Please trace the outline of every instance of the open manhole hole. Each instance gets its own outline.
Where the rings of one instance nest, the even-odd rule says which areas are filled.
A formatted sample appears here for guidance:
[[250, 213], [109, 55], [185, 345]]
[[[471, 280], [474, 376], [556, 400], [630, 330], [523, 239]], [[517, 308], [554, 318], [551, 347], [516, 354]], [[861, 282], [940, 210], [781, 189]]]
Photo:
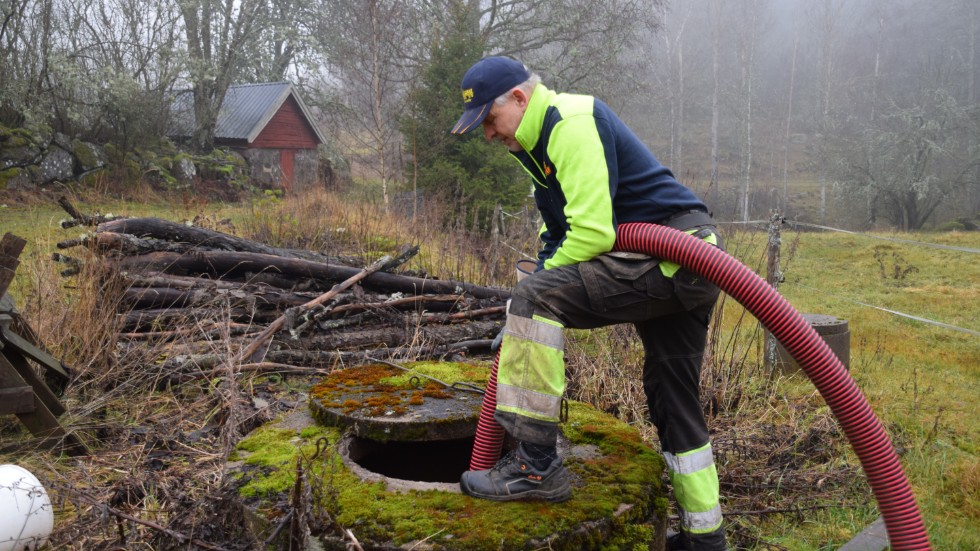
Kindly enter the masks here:
[[366, 470], [386, 478], [425, 483], [444, 483], [457, 484], [462, 474], [468, 469], [474, 441], [472, 437], [468, 438], [439, 441], [403, 442], [398, 441], [380, 442], [351, 435], [345, 439], [342, 454], [344, 458]]
[[[438, 489], [457, 492], [459, 478], [469, 466], [482, 399], [484, 371], [462, 364], [415, 364], [412, 370], [385, 364], [368, 365], [332, 373], [310, 390], [311, 410], [319, 423], [349, 429], [340, 444], [340, 455], [351, 470], [364, 480], [382, 480], [392, 489]], [[438, 373], [426, 374], [427, 368], [438, 369]]]

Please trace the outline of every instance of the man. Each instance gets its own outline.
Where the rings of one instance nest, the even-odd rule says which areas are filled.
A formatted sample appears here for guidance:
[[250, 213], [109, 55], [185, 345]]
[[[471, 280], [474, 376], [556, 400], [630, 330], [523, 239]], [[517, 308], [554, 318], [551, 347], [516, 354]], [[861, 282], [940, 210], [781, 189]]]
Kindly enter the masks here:
[[517, 283], [509, 305], [498, 365], [496, 420], [521, 444], [489, 470], [464, 472], [460, 489], [470, 496], [500, 501], [536, 499], [558, 502], [571, 497], [570, 478], [556, 450], [559, 415], [565, 384], [562, 328], [584, 329], [633, 322], [645, 348], [643, 381], [651, 418], [656, 426], [681, 515], [681, 533], [670, 542], [674, 549], [726, 549], [717, 476], [699, 397], [699, 374], [711, 312], [719, 292], [714, 286], [677, 265], [644, 255], [612, 252], [618, 223], [641, 222], [668, 225], [722, 246], [704, 202], [676, 180], [608, 106], [591, 96], [559, 94], [546, 88], [521, 62], [505, 57], [488, 57], [473, 65], [462, 78], [463, 114], [451, 132], [462, 135], [481, 125], [486, 139], [501, 141], [533, 178], [535, 202], [544, 222], [537, 272]]

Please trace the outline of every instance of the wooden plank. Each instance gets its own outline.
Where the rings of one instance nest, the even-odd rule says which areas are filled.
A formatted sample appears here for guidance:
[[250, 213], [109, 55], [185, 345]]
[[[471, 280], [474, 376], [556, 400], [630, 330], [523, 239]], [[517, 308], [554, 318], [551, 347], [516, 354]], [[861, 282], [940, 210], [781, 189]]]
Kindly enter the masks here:
[[[35, 396], [32, 391], [33, 410], [17, 413], [18, 418], [24, 423], [33, 435], [42, 437], [55, 436], [62, 436], [66, 433], [56, 418], [40, 399]], [[4, 353], [0, 352], [0, 371], [4, 372], [5, 381], [12, 381], [15, 386], [19, 387], [28, 386]]]
[[13, 388], [0, 388], [0, 414], [9, 414], [30, 413], [34, 411], [34, 396], [32, 388], [28, 386], [22, 386]]
[[39, 401], [45, 405], [45, 410], [52, 412], [56, 416], [60, 416], [65, 412], [65, 408], [57, 397], [38, 375], [20, 352], [6, 343], [0, 355], [0, 369], [14, 370], [33, 390]]
[[[30, 411], [15, 413], [19, 420], [27, 427], [31, 434], [42, 439], [51, 445], [50, 449], [60, 448], [66, 453], [73, 456], [89, 454], [87, 448], [76, 434], [66, 431], [57, 418], [37, 395], [32, 392], [33, 407]], [[4, 373], [4, 380], [14, 387], [21, 387], [26, 386], [23, 379], [2, 351], [0, 349], [0, 373]]]
[[4, 294], [13, 280], [16, 269], [19, 264], [18, 258], [26, 245], [26, 240], [7, 232], [0, 241], [0, 297]]
[[[62, 364], [48, 353], [10, 329], [9, 323], [3, 323], [6, 321], [0, 318], [0, 341], [4, 341], [9, 347], [19, 350], [22, 354], [33, 360], [46, 369], [56, 372], [66, 380], [71, 378]], [[1, 318], [6, 316], [0, 315]]]
[[[33, 389], [25, 383], [15, 370], [9, 368], [4, 364], [0, 364], [0, 414], [6, 414], [29, 413], [33, 411], [34, 405], [34, 398]], [[2, 342], [0, 342], [0, 355], [4, 354]]]

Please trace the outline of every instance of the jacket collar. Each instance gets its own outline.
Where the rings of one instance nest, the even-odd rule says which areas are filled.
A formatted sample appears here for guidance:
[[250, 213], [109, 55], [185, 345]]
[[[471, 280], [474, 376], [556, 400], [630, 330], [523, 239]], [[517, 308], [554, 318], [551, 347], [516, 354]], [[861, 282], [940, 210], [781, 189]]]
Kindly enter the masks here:
[[538, 144], [548, 106], [552, 103], [552, 98], [558, 94], [541, 84], [537, 84], [531, 96], [528, 105], [517, 131], [515, 137], [525, 151], [530, 151]]

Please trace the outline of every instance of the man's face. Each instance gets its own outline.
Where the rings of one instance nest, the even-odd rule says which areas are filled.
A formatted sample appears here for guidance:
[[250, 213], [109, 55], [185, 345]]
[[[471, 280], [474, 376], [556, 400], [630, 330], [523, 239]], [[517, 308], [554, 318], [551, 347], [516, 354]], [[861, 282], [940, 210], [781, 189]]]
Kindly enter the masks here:
[[507, 101], [503, 104], [494, 104], [482, 123], [485, 138], [489, 141], [497, 140], [504, 144], [510, 151], [515, 152], [521, 151], [521, 146], [515, 136], [527, 106], [527, 98], [520, 89], [510, 90], [507, 96]]

